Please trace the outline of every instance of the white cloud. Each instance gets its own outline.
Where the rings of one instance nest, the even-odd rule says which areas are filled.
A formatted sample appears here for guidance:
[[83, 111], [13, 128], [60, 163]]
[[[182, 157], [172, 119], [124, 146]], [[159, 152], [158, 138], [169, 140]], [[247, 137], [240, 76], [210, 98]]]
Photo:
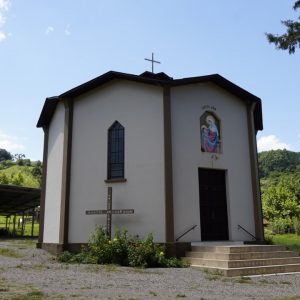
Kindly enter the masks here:
[[4, 40], [5, 38], [6, 40], [6, 36], [4, 32], [0, 31], [0, 42]]
[[0, 130], [0, 148], [4, 149], [8, 151], [17, 151], [22, 150], [25, 148], [23, 144], [21, 142], [20, 144], [19, 138], [5, 134], [4, 132]]
[[268, 136], [264, 136], [258, 139], [257, 143], [258, 151], [258, 152], [265, 151], [280, 149], [284, 149], [291, 150], [291, 146], [281, 141], [274, 135], [270, 135]]
[[0, 0], [0, 10], [2, 10], [7, 11], [9, 7], [10, 3], [10, 0]]
[[54, 31], [54, 27], [50, 26], [49, 25], [45, 32], [46, 36], [47, 35]]
[[70, 24], [68, 24], [65, 29], [64, 32], [66, 35], [70, 35], [71, 33], [70, 28]]
[[3, 14], [2, 15], [0, 11], [0, 26], [3, 26], [5, 24], [6, 20], [6, 19]]
[[[8, 9], [10, 4], [10, 0], [0, 0], [0, 29], [5, 24], [6, 20], [5, 16], [4, 15], [5, 13]], [[0, 31], [0, 42], [4, 40], [5, 40], [6, 36], [5, 31], [4, 33], [1, 29]]]

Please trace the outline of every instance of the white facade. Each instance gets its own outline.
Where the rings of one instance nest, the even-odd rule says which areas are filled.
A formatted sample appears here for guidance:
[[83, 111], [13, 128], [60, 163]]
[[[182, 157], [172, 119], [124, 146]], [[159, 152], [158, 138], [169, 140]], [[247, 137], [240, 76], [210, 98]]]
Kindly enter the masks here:
[[[112, 229], [126, 229], [130, 234], [144, 237], [149, 233], [153, 233], [155, 242], [170, 243], [194, 225], [198, 226], [181, 238], [180, 242], [201, 241], [200, 202], [198, 168], [224, 170], [226, 175], [226, 193], [228, 224], [228, 239], [234, 241], [245, 241], [253, 239], [243, 231], [237, 229], [239, 224], [254, 235], [260, 225], [255, 215], [259, 213], [260, 200], [255, 182], [255, 161], [257, 153], [254, 144], [256, 131], [262, 129], [262, 123], [258, 124], [261, 111], [255, 112], [249, 117], [249, 107], [261, 104], [258, 98], [230, 83], [217, 74], [209, 80], [196, 78], [192, 84], [163, 78], [155, 79], [120, 73], [110, 72], [97, 79], [72, 90], [54, 99], [47, 100], [37, 126], [49, 128], [46, 179], [44, 205], [44, 230], [40, 243], [45, 244], [75, 244], [86, 243], [97, 225], [106, 225], [106, 215], [87, 215], [86, 210], [105, 210], [107, 206], [107, 187], [112, 186], [112, 209], [134, 209], [134, 214], [129, 215], [123, 214], [112, 216]], [[107, 182], [108, 130], [116, 120], [125, 128], [125, 174], [122, 182]], [[210, 112], [220, 120], [221, 153], [201, 152], [200, 118], [205, 112]], [[56, 109], [52, 104], [54, 100], [57, 104]]]
[[[254, 223], [250, 161], [247, 121], [247, 113], [246, 104], [239, 99], [213, 84], [204, 83], [173, 88], [171, 97], [173, 173], [173, 192], [175, 229], [175, 236], [179, 236], [193, 225], [197, 225], [196, 229], [183, 237], [182, 241], [201, 241], [198, 168], [218, 169], [226, 171], [227, 206], [228, 212], [229, 239], [234, 241], [249, 240], [249, 236], [237, 229], [238, 223], [250, 232], [255, 232]], [[216, 155], [206, 152], [201, 152], [200, 125], [200, 117], [207, 111], [211, 111], [221, 119], [222, 153]]]
[[64, 103], [58, 103], [58, 104], [51, 123], [49, 127], [48, 154], [47, 167], [45, 206], [44, 229], [44, 243], [59, 243], [59, 231], [60, 221], [61, 201], [62, 176], [63, 154], [64, 130]]
[[[85, 215], [86, 210], [106, 209], [107, 203], [107, 186], [112, 186], [113, 191], [112, 204], [114, 209], [135, 209], [134, 215], [113, 215], [113, 228], [126, 229], [132, 234], [143, 237], [152, 232], [157, 242], [164, 242], [165, 231], [164, 216], [164, 163], [163, 112], [163, 99], [162, 90], [156, 87], [124, 81], [119, 81], [104, 86], [76, 99], [74, 105], [71, 176], [69, 242], [74, 243], [87, 242], [90, 235], [98, 224], [106, 225], [106, 215]], [[125, 174], [126, 182], [109, 184], [105, 183], [107, 176], [107, 141], [108, 129], [116, 120], [125, 127]]]

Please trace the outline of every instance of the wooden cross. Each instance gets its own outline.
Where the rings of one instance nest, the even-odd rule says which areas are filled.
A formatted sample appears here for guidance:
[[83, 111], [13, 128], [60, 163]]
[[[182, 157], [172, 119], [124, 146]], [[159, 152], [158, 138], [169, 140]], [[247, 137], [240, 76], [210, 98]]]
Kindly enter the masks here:
[[152, 64], [152, 73], [154, 73], [154, 63], [161, 64], [161, 62], [157, 61], [154, 60], [154, 53], [152, 53], [152, 59], [145, 58], [145, 60], [150, 61]]
[[86, 215], [105, 214], [106, 214], [107, 218], [107, 223], [106, 228], [107, 234], [110, 240], [111, 240], [111, 228], [112, 218], [112, 214], [134, 214], [134, 210], [132, 209], [125, 209], [113, 210], [112, 207], [112, 187], [108, 187], [107, 206], [107, 210], [86, 210]]

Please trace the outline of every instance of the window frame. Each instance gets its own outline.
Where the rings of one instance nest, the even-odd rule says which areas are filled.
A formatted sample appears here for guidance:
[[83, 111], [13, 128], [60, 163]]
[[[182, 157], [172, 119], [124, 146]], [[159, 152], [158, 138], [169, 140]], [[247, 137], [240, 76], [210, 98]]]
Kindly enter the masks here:
[[107, 145], [107, 178], [106, 182], [113, 182], [126, 181], [125, 176], [125, 129], [120, 122], [116, 121], [108, 128]]

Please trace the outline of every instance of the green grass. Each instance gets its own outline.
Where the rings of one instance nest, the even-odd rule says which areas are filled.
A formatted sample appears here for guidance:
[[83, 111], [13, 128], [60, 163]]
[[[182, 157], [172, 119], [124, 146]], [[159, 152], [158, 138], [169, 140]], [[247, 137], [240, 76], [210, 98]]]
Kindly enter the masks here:
[[184, 294], [178, 293], [176, 296], [176, 298], [184, 298], [187, 296]]
[[235, 283], [246, 284], [252, 283], [252, 279], [249, 277], [245, 277], [243, 276], [235, 280]]
[[39, 300], [44, 298], [44, 293], [38, 290], [34, 290], [34, 291], [29, 292], [25, 295], [19, 296], [12, 298], [12, 300]]
[[8, 257], [19, 258], [20, 256], [17, 252], [12, 249], [6, 248], [0, 248], [0, 255]]
[[[31, 236], [31, 222], [28, 222], [28, 220], [25, 224], [24, 236]], [[16, 233], [17, 235], [21, 235], [21, 228], [22, 227], [18, 228], [18, 221], [23, 217], [21, 216], [16, 216]], [[4, 216], [0, 216], [0, 228], [5, 228], [6, 222], [6, 217]], [[8, 228], [12, 233], [13, 229], [13, 216], [11, 216], [8, 220]], [[35, 222], [34, 227], [33, 234], [34, 236], [38, 236], [39, 234], [39, 224]]]
[[299, 253], [300, 253], [300, 235], [292, 234], [274, 234], [276, 235], [272, 235], [272, 244], [282, 245], [287, 246], [289, 250], [295, 251]]

